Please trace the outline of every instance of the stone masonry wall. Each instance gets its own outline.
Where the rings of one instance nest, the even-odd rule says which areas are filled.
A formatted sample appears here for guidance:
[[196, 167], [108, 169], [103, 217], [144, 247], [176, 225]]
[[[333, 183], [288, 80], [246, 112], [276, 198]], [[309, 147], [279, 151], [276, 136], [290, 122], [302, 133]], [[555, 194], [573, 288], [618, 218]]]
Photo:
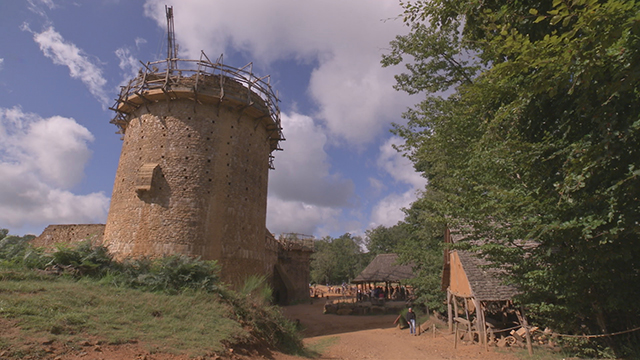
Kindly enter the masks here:
[[183, 98], [150, 103], [137, 109], [130, 117], [125, 134], [103, 241], [117, 259], [129, 256], [159, 256], [178, 253], [201, 258], [218, 260], [222, 267], [222, 277], [226, 282], [239, 283], [251, 274], [269, 274], [276, 260], [273, 253], [266, 251], [265, 238], [266, 208], [270, 146], [265, 123], [229, 102], [210, 103]]
[[70, 224], [68, 225], [51, 225], [47, 226], [41, 235], [32, 240], [31, 244], [37, 247], [43, 247], [46, 249], [51, 249], [57, 244], [72, 244], [87, 240], [91, 240], [94, 245], [101, 245], [102, 243], [105, 226], [104, 224]]
[[288, 302], [290, 303], [300, 301], [308, 300], [310, 296], [309, 292], [310, 274], [310, 258], [312, 251], [305, 249], [289, 249], [282, 252], [278, 262], [282, 267], [294, 286], [290, 291]]

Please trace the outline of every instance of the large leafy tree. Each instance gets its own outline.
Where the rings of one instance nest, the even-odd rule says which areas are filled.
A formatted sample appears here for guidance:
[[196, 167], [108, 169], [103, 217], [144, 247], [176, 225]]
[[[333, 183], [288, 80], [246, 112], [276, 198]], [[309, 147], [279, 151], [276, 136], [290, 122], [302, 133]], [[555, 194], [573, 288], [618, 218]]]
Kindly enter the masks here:
[[[405, 19], [412, 32], [396, 39], [383, 61], [384, 66], [406, 63], [407, 72], [397, 77], [397, 89], [413, 93], [426, 93], [426, 99], [405, 114], [408, 123], [394, 130], [406, 139], [405, 152], [429, 180], [422, 207], [453, 229], [465, 229], [470, 238], [486, 242], [479, 250], [504, 269], [523, 291], [521, 301], [527, 304], [535, 319], [560, 331], [598, 334], [625, 330], [640, 326], [640, 315], [633, 305], [640, 290], [640, 82], [640, 4], [624, 0], [484, 1], [434, 0], [405, 3]], [[630, 351], [629, 340], [638, 349], [639, 335], [608, 338], [601, 343], [619, 354]]]
[[315, 250], [312, 255], [311, 264], [311, 280], [316, 283], [339, 284], [343, 282], [348, 282], [357, 276], [366, 266], [370, 260], [370, 255], [363, 252], [363, 240], [359, 237], [347, 233], [337, 238], [328, 237], [315, 241]]
[[396, 253], [399, 245], [409, 236], [409, 229], [406, 224], [401, 222], [391, 227], [386, 227], [382, 225], [375, 228], [366, 230], [365, 233], [365, 241], [368, 252], [374, 256], [387, 253]]

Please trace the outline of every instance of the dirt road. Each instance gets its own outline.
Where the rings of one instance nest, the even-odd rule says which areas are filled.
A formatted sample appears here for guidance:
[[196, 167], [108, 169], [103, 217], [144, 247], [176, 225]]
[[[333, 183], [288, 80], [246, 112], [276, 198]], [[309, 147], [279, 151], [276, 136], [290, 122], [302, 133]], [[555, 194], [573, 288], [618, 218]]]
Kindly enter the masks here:
[[[518, 358], [509, 350], [490, 348], [488, 352], [482, 346], [460, 343], [454, 350], [453, 337], [444, 331], [437, 331], [435, 339], [432, 332], [423, 333], [419, 336], [410, 336], [408, 329], [400, 330], [394, 325], [395, 315], [362, 316], [354, 316], [324, 315], [323, 310], [324, 301], [316, 300], [313, 305], [308, 304], [288, 306], [283, 309], [285, 315], [293, 320], [299, 320], [304, 329], [305, 343], [309, 348], [317, 351], [322, 354], [320, 359], [339, 359], [350, 360], [373, 359], [389, 359], [410, 360], [414, 359], [429, 360], [454, 359], [487, 360], [517, 360]], [[275, 360], [296, 360], [301, 359], [296, 357], [278, 354]]]

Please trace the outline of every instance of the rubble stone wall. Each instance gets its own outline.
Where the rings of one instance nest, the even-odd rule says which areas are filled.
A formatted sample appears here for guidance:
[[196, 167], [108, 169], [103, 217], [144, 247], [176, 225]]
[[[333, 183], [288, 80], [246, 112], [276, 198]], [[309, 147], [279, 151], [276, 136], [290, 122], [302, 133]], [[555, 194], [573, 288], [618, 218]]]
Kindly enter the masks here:
[[37, 247], [43, 247], [46, 249], [51, 249], [57, 244], [72, 244], [87, 240], [91, 240], [94, 245], [102, 245], [105, 224], [69, 224], [67, 225], [51, 225], [47, 226], [41, 235], [32, 240], [31, 244]]
[[[238, 284], [251, 274], [270, 274], [276, 260], [275, 255], [266, 248], [265, 238], [266, 209], [270, 146], [267, 123], [257, 115], [254, 108], [250, 111], [231, 100], [212, 101], [201, 95], [185, 98], [183, 92], [179, 97], [148, 103], [131, 113], [126, 129], [103, 241], [117, 259], [129, 256], [160, 256], [178, 253], [209, 260], [218, 260], [222, 267], [222, 279], [233, 284]], [[239, 99], [247, 96], [236, 94]], [[233, 98], [234, 93], [224, 95]], [[150, 176], [149, 169], [154, 169]]]

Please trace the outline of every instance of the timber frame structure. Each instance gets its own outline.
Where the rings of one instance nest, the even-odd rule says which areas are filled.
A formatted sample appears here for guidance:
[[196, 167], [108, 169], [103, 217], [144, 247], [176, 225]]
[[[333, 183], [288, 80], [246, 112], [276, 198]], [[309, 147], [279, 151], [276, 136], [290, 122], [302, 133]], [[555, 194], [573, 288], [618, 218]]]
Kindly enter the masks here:
[[[153, 62], [142, 63], [143, 67], [135, 78], [126, 85], [121, 87], [121, 91], [115, 103], [110, 109], [117, 113], [110, 122], [119, 128], [118, 134], [124, 134], [133, 113], [139, 108], [155, 102], [188, 98], [194, 101], [194, 104], [211, 103], [220, 105], [226, 99], [238, 104], [242, 113], [268, 113], [257, 118], [266, 124], [271, 151], [280, 150], [279, 142], [285, 140], [282, 130], [278, 95], [271, 87], [270, 76], [258, 77], [253, 74], [253, 62], [241, 68], [224, 65], [222, 55], [213, 63], [202, 50], [199, 60], [190, 60], [173, 57]], [[237, 98], [239, 84], [245, 88], [246, 98]], [[272, 170], [274, 156], [270, 155], [269, 166]], [[215, 79], [216, 84], [211, 84], [211, 79]], [[233, 88], [233, 91], [224, 91], [228, 88]], [[171, 52], [168, 56], [176, 56]]]
[[[500, 278], [499, 270], [489, 267], [490, 263], [472, 252], [453, 250], [445, 247], [442, 283], [442, 290], [447, 292], [447, 307], [449, 332], [455, 332], [455, 345], [458, 339], [458, 326], [463, 325], [473, 340], [473, 335], [477, 334], [479, 342], [488, 347], [488, 342], [494, 340], [494, 331], [499, 332], [500, 325], [504, 326], [509, 314], [514, 315], [521, 326], [528, 330], [526, 318], [523, 309], [514, 308], [512, 298], [519, 293], [515, 287], [503, 283]], [[455, 242], [450, 231], [445, 229], [445, 243], [451, 244]], [[487, 314], [497, 315], [503, 319], [488, 319]], [[526, 340], [530, 345], [530, 339]]]

